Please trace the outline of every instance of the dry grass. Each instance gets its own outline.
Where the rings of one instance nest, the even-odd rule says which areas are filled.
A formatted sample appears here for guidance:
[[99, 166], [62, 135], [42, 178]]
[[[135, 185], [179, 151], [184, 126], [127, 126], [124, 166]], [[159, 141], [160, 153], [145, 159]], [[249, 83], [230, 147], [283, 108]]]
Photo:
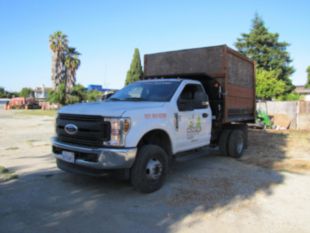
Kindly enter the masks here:
[[46, 110], [37, 109], [33, 110], [14, 110], [16, 114], [20, 115], [31, 116], [50, 116], [55, 117], [57, 112], [56, 110]]
[[271, 169], [279, 171], [284, 171], [298, 173], [310, 172], [310, 131], [303, 131], [291, 130], [287, 131], [263, 130], [249, 130], [249, 147], [244, 157], [240, 160], [246, 163], [257, 165], [262, 167]]
[[6, 168], [2, 166], [0, 166], [0, 183], [3, 182], [8, 181], [14, 179], [16, 179], [18, 177], [15, 173], [10, 171]]
[[20, 147], [16, 147], [15, 146], [13, 147], [9, 147], [5, 149], [7, 150], [18, 150], [19, 148]]

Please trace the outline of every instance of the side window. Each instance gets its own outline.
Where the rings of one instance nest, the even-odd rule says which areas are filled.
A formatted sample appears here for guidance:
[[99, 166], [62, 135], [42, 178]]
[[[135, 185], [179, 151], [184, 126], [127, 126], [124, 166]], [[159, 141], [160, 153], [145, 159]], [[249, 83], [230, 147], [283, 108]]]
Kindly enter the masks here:
[[128, 93], [130, 98], [139, 98], [141, 97], [143, 88], [141, 86], [137, 86]]
[[180, 111], [190, 111], [196, 109], [208, 108], [207, 107], [206, 103], [208, 100], [208, 98], [203, 89], [201, 85], [195, 84], [189, 84], [184, 87], [184, 88], [179, 97], [178, 102], [178, 107]]

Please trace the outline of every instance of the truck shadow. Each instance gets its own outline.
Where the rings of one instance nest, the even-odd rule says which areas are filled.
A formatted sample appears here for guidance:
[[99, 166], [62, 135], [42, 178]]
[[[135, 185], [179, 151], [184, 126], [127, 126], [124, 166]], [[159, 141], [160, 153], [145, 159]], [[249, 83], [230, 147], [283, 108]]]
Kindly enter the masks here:
[[[263, 193], [268, 196], [273, 194], [273, 187], [284, 182], [284, 176], [276, 170], [269, 169], [273, 164], [285, 158], [286, 154], [284, 149], [287, 142], [286, 134], [276, 134], [263, 131], [259, 132], [253, 131], [250, 135], [249, 148], [245, 155], [244, 159], [240, 160], [219, 156], [216, 151], [202, 151], [199, 156], [190, 157], [181, 161], [175, 162], [165, 184], [161, 190], [147, 195], [138, 193], [132, 189], [128, 182], [117, 181], [112, 177], [93, 178], [73, 175], [57, 171], [42, 171], [27, 179], [21, 178], [15, 181], [0, 184], [0, 224], [5, 232], [142, 232], [169, 232], [179, 228], [187, 217], [195, 213], [209, 213], [213, 211], [224, 210], [238, 204], [248, 201], [258, 193]], [[274, 157], [268, 160], [268, 166], [263, 163], [258, 163], [255, 156], [262, 158]], [[195, 224], [194, 220], [186, 224]], [[31, 214], [28, 213], [31, 207]]]

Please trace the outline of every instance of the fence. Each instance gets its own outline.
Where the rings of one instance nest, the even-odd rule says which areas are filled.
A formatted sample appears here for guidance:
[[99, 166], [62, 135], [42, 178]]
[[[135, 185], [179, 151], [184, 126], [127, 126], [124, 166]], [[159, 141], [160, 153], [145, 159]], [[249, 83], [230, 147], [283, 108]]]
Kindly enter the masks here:
[[267, 101], [265, 102], [258, 102], [257, 105], [257, 110], [261, 110], [265, 112], [269, 115], [273, 115], [282, 114], [286, 115], [291, 121], [290, 128], [295, 129], [310, 129], [310, 101]]

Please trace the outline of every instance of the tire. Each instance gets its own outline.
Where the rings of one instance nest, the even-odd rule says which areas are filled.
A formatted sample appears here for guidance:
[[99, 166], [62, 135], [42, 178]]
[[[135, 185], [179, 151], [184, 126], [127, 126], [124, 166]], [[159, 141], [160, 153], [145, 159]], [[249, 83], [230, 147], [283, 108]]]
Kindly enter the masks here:
[[246, 136], [244, 131], [240, 129], [235, 129], [237, 130], [232, 130], [232, 131], [229, 137], [228, 146], [228, 152], [229, 156], [235, 158], [239, 158], [242, 156], [246, 146], [246, 140], [245, 138]]
[[155, 191], [161, 188], [164, 182], [165, 178], [167, 174], [168, 166], [168, 158], [167, 154], [161, 147], [154, 145], [145, 145], [140, 148], [136, 160], [131, 170], [131, 182], [134, 188], [139, 191], [143, 193], [150, 193]]
[[224, 129], [221, 134], [220, 136], [219, 143], [219, 150], [221, 155], [224, 156], [229, 156], [228, 149], [228, 142], [231, 132], [231, 130], [229, 129]]
[[245, 124], [241, 124], [239, 128], [238, 128], [240, 131], [241, 129], [244, 135], [245, 143], [243, 144], [245, 144], [244, 148], [247, 149], [248, 147], [248, 126]]

